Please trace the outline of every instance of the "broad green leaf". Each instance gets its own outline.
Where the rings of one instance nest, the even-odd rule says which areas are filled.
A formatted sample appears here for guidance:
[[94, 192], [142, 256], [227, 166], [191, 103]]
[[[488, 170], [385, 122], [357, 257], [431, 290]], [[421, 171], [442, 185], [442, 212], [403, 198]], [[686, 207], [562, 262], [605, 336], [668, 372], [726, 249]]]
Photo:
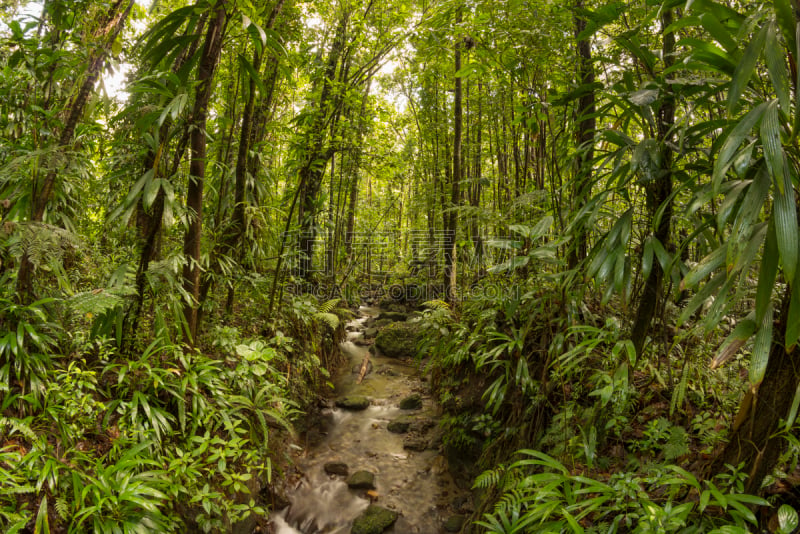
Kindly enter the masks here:
[[720, 267], [724, 262], [726, 258], [727, 248], [724, 244], [716, 249], [705, 257], [695, 266], [694, 266], [681, 282], [680, 287], [681, 290], [690, 289], [697, 285], [700, 281], [704, 279], [712, 272]]
[[708, 281], [690, 300], [679, 317], [677, 323], [679, 326], [686, 322], [698, 308], [700, 308], [714, 293], [718, 289], [723, 285], [727, 278], [726, 273], [721, 272]]
[[800, 523], [797, 511], [791, 506], [787, 504], [780, 505], [778, 512], [779, 534], [790, 534], [796, 531]]
[[756, 63], [764, 47], [768, 26], [766, 25], [761, 28], [745, 50], [735, 70], [728, 96], [728, 114], [733, 115], [734, 111], [738, 108], [743, 91], [749, 82], [754, 72]]
[[789, 50], [797, 50], [798, 44], [796, 34], [796, 20], [794, 14], [794, 9], [791, 0], [773, 0], [776, 18]]
[[[791, 429], [794, 425], [800, 405], [800, 384], [798, 384], [794, 395], [792, 404], [788, 415], [785, 424], [785, 428], [788, 433]], [[796, 526], [788, 532], [793, 532]]]
[[710, 363], [711, 370], [716, 369], [725, 364], [752, 336], [755, 333], [757, 325], [751, 313], [748, 317], [738, 322], [736, 326], [730, 334], [721, 345], [719, 350]]
[[724, 47], [726, 51], [732, 54], [738, 49], [738, 45], [728, 29], [721, 24], [716, 16], [709, 12], [707, 12], [702, 14], [699, 19], [702, 25], [711, 36]]
[[782, 110], [788, 115], [791, 111], [790, 106], [790, 98], [789, 75], [786, 67], [785, 58], [785, 49], [780, 45], [775, 24], [770, 23], [768, 27], [766, 40], [765, 55], [767, 65], [770, 78]]
[[258, 89], [262, 94], [266, 94], [267, 92], [260, 75], [255, 69], [250, 61], [241, 54], [238, 54], [238, 61], [240, 65], [249, 78], [255, 83]]
[[162, 179], [158, 178], [156, 179], [149, 180], [144, 189], [142, 201], [144, 206], [145, 210], [149, 210], [153, 204], [156, 198], [161, 187]]
[[800, 269], [796, 274], [794, 282], [791, 287], [792, 293], [790, 299], [790, 303], [786, 321], [787, 323], [785, 345], [787, 351], [793, 350], [800, 339]]
[[739, 121], [726, 138], [714, 167], [713, 177], [712, 182], [714, 195], [719, 194], [720, 186], [725, 175], [732, 162], [733, 158], [742, 142], [751, 132], [754, 127], [760, 120], [767, 108], [767, 103], [761, 103], [749, 112]]
[[772, 340], [773, 320], [773, 309], [771, 303], [768, 306], [755, 337], [752, 353], [749, 375], [749, 379], [750, 383], [753, 388], [759, 385], [762, 381], [764, 377], [769, 359]]
[[763, 252], [758, 281], [756, 300], [755, 320], [760, 323], [770, 303], [779, 262], [777, 239], [775, 228], [774, 219], [772, 219], [769, 225]]

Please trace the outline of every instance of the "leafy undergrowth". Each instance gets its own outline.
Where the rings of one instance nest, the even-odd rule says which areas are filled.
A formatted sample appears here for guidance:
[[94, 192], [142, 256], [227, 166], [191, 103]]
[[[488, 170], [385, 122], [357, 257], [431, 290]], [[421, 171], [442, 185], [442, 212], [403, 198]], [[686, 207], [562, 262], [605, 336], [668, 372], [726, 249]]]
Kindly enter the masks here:
[[445, 442], [453, 457], [470, 453], [483, 472], [471, 472], [477, 496], [472, 529], [494, 533], [575, 532], [748, 532], [752, 531], [793, 532], [798, 525], [791, 475], [797, 468], [798, 443], [788, 423], [784, 433], [790, 444], [777, 473], [766, 481], [761, 496], [744, 494], [745, 475], [738, 466], [728, 466], [725, 472], [709, 473], [708, 465], [724, 444], [746, 381], [746, 357], [735, 359], [722, 369], [710, 370], [708, 363], [724, 336], [720, 331], [709, 337], [689, 324], [681, 331], [667, 331], [638, 358], [620, 316], [582, 295], [568, 296], [566, 292], [545, 282], [526, 290], [505, 286], [501, 280], [484, 281], [504, 289], [502, 298], [474, 299], [464, 302], [458, 314], [442, 303], [431, 301], [425, 314], [427, 334], [423, 349], [430, 357], [428, 367], [445, 410]]
[[91, 295], [76, 299], [47, 299], [24, 307], [3, 299], [0, 322], [8, 332], [0, 341], [0, 386], [2, 393], [0, 429], [0, 524], [5, 532], [143, 532], [226, 531], [243, 520], [253, 525], [265, 520], [270, 506], [270, 487], [275, 478], [273, 459], [282, 454], [282, 436], [291, 431], [291, 423], [315, 388], [325, 384], [338, 337], [342, 334], [332, 302], [321, 304], [307, 298], [287, 298], [281, 311], [270, 324], [256, 312], [261, 306], [243, 306], [225, 327], [219, 319], [194, 351], [175, 341], [179, 332], [157, 313], [139, 348], [122, 351], [115, 339], [116, 320], [123, 312], [122, 299], [109, 297], [105, 305]]

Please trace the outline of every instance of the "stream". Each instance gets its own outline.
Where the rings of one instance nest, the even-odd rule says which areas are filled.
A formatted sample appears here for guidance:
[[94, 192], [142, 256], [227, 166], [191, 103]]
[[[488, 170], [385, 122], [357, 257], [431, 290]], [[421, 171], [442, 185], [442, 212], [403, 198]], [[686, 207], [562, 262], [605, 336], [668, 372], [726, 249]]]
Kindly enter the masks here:
[[[339, 345], [347, 362], [333, 380], [332, 398], [337, 399], [355, 395], [368, 397], [370, 401], [368, 408], [358, 411], [339, 408], [333, 402], [322, 411], [319, 425], [307, 433], [305, 441], [294, 444], [296, 474], [288, 490], [290, 506], [273, 516], [273, 530], [278, 534], [349, 534], [355, 521], [372, 504], [396, 512], [398, 516], [392, 526], [382, 531], [397, 534], [451, 532], [462, 520], [458, 513], [468, 500], [463, 491], [458, 489], [447, 468], [447, 461], [440, 451], [441, 439], [436, 406], [413, 358], [397, 359], [370, 354], [371, 368], [361, 383], [357, 383], [360, 367], [369, 349], [363, 342], [364, 326], [381, 310], [361, 307], [361, 317], [348, 323], [348, 337]], [[348, 486], [348, 477], [361, 470], [374, 474], [374, 483], [355, 489]], [[399, 402], [415, 394], [422, 400], [421, 408], [402, 410]], [[407, 424], [408, 432], [389, 431], [390, 422], [399, 420]]]

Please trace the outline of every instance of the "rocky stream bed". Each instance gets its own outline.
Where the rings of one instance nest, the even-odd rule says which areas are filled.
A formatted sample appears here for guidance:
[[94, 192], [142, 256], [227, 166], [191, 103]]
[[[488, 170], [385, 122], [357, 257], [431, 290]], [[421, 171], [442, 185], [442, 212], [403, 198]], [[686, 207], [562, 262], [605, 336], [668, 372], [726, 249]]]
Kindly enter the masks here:
[[[294, 457], [288, 492], [289, 506], [274, 516], [272, 526], [275, 534], [392, 534], [458, 532], [471, 508], [470, 494], [456, 486], [442, 452], [442, 435], [438, 423], [438, 409], [410, 349], [417, 326], [403, 314], [362, 307], [358, 318], [348, 323], [348, 338], [341, 343], [341, 349], [348, 362], [335, 378], [330, 400], [306, 433], [293, 444]], [[369, 363], [363, 380], [359, 383], [363, 362], [369, 352]]]

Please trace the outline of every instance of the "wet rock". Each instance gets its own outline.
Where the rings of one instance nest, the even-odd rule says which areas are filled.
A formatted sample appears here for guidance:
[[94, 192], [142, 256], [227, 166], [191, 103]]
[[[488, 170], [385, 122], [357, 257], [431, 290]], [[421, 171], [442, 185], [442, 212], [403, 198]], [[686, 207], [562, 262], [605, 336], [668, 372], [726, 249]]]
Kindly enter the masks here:
[[375, 342], [375, 346], [383, 355], [394, 358], [409, 357], [415, 356], [417, 351], [416, 347], [422, 336], [421, 329], [419, 323], [399, 322], [388, 325], [378, 334]]
[[387, 430], [392, 433], [401, 434], [408, 432], [413, 420], [407, 417], [401, 417], [390, 422], [387, 426]]
[[364, 396], [354, 395], [340, 398], [335, 401], [335, 405], [340, 408], [348, 410], [357, 411], [365, 410], [370, 404], [370, 399]]
[[378, 329], [374, 327], [372, 327], [365, 330], [363, 335], [364, 339], [372, 339], [376, 337], [378, 333]]
[[382, 328], [393, 323], [396, 322], [390, 319], [377, 319], [379, 320], [375, 321], [375, 326], [379, 328]]
[[422, 408], [422, 400], [420, 395], [415, 393], [401, 400], [399, 404], [400, 409], [405, 410], [416, 410]]
[[349, 472], [348, 465], [343, 462], [329, 462], [324, 465], [324, 471], [330, 475], [334, 475], [347, 476]]
[[436, 423], [434, 420], [426, 418], [422, 418], [414, 420], [411, 426], [411, 431], [419, 434], [423, 434], [427, 432], [432, 428], [436, 427]]
[[379, 320], [383, 320], [385, 319], [393, 322], [402, 321], [407, 321], [407, 314], [402, 312], [394, 311], [383, 311], [379, 316]]
[[374, 481], [375, 475], [368, 471], [363, 470], [353, 473], [347, 480], [347, 484], [350, 489], [359, 489], [374, 490], [375, 488]]
[[444, 524], [443, 528], [447, 532], [455, 533], [460, 532], [466, 519], [463, 515], [453, 515], [448, 518]]
[[395, 522], [399, 515], [397, 512], [375, 505], [370, 505], [354, 522], [351, 530], [351, 534], [381, 534]]
[[426, 450], [428, 446], [428, 440], [422, 436], [416, 435], [409, 435], [404, 438], [403, 445], [404, 449], [419, 452]]

